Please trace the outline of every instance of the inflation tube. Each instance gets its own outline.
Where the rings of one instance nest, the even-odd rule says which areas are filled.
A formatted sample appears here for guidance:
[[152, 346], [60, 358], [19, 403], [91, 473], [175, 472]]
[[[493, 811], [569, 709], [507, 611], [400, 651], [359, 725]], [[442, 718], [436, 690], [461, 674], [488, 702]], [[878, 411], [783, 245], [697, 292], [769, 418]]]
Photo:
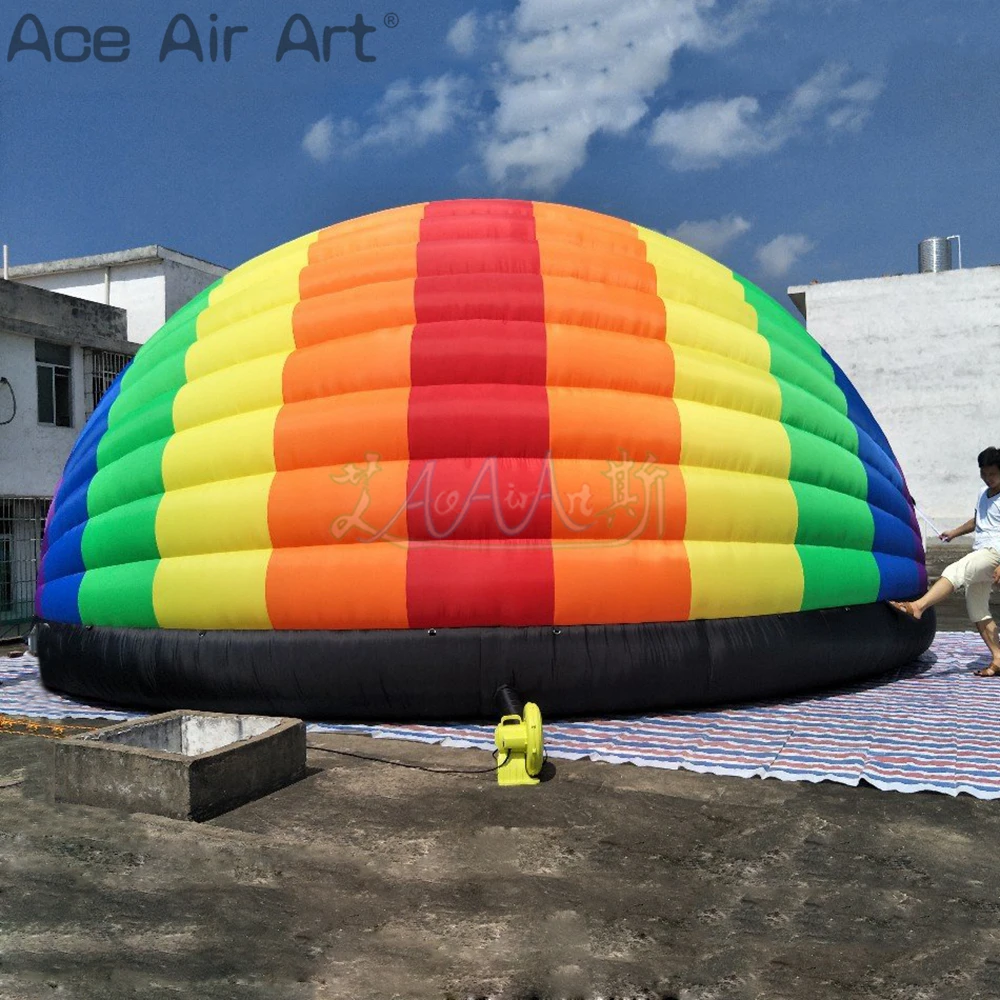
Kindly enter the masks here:
[[514, 715], [523, 716], [525, 702], [515, 690], [506, 684], [499, 687], [496, 694], [496, 700], [502, 716]]

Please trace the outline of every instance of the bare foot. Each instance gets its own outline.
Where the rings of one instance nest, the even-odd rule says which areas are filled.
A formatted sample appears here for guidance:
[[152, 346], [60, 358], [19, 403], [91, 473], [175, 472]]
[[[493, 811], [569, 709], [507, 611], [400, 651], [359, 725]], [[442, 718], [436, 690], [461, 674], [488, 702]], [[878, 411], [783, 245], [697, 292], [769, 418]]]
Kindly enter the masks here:
[[1000, 676], [1000, 663], [993, 662], [988, 667], [975, 671], [973, 676], [982, 677], [991, 677]]
[[889, 601], [890, 606], [916, 620], [920, 620], [922, 616], [922, 610], [917, 607], [914, 603], [908, 602]]

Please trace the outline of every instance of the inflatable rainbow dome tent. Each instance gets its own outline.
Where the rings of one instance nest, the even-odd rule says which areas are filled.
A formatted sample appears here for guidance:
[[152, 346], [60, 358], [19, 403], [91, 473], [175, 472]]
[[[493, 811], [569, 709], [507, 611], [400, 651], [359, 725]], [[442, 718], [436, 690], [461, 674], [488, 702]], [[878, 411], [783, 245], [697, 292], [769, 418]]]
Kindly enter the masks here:
[[101, 402], [71, 453], [49, 515], [37, 599], [42, 678], [50, 688], [110, 703], [361, 719], [494, 717], [496, 688], [509, 683], [551, 716], [647, 710], [783, 694], [880, 672], [908, 661], [930, 645], [933, 617], [914, 622], [881, 602], [913, 596], [926, 585], [922, 545], [905, 481], [885, 437], [843, 372], [791, 316], [752, 284], [682, 243], [618, 219], [564, 206], [509, 200], [461, 200], [412, 205], [348, 221], [288, 243], [237, 268], [176, 313], [139, 353]]

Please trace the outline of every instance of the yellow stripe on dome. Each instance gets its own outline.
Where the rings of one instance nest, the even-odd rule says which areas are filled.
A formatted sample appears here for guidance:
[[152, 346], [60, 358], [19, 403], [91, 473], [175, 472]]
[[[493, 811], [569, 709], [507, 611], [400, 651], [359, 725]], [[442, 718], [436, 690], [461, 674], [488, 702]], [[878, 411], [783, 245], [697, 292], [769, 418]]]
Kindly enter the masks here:
[[291, 317], [300, 298], [299, 276], [309, 261], [309, 248], [317, 241], [318, 233], [282, 246], [274, 254], [255, 259], [231, 275], [210, 295], [209, 304], [197, 318], [197, 341], [189, 348], [185, 357], [185, 372], [189, 381], [253, 358], [295, 349]]
[[153, 605], [159, 627], [182, 629], [270, 629], [271, 625], [266, 606], [266, 574], [271, 551], [267, 549], [164, 558], [157, 566], [153, 582]]
[[752, 540], [763, 543], [791, 544], [795, 541], [798, 525], [798, 509], [796, 497], [790, 481], [769, 476], [747, 475], [722, 470], [680, 465], [679, 469], [683, 482], [686, 501], [686, 519], [684, 537], [686, 541], [713, 541], [724, 544]]
[[292, 330], [292, 319], [295, 303], [288, 303], [282, 306], [246, 319], [214, 334], [207, 339], [197, 341], [188, 348], [185, 358], [185, 372], [188, 379], [193, 380], [255, 358], [294, 350], [295, 346]]
[[666, 340], [671, 346], [678, 345], [691, 347], [735, 360], [769, 372], [771, 361], [771, 351], [769, 342], [755, 330], [696, 306], [685, 303], [671, 301], [667, 303]]
[[274, 444], [274, 427], [279, 407], [267, 407], [175, 433], [167, 442], [162, 459], [162, 472], [165, 489], [169, 491], [221, 480], [233, 479], [275, 471]]
[[259, 286], [268, 284], [273, 279], [296, 267], [301, 271], [303, 254], [307, 260], [309, 247], [319, 239], [320, 232], [316, 231], [274, 248], [242, 264], [227, 274], [212, 292], [209, 299], [209, 309], [213, 306], [219, 307], [228, 300], [238, 295], [242, 298], [248, 294], [253, 295]]
[[681, 464], [778, 477], [788, 479], [791, 462], [791, 448], [787, 433], [780, 422], [750, 414], [675, 398], [681, 429]]
[[691, 573], [691, 619], [738, 617], [796, 612], [800, 610], [804, 591], [804, 580], [801, 562], [794, 545], [749, 542], [722, 544], [716, 541], [685, 541]]
[[245, 363], [223, 368], [187, 383], [179, 390], [173, 402], [173, 421], [176, 432], [262, 407], [280, 406], [283, 402], [283, 374], [285, 363], [292, 349], [290, 348], [279, 353], [267, 355]]
[[675, 369], [674, 397], [745, 412], [776, 420], [780, 419], [782, 408], [781, 389], [775, 378], [768, 373], [724, 357], [715, 356], [683, 346], [673, 345]]
[[708, 312], [734, 321], [751, 330], [757, 330], [757, 313], [746, 301], [743, 286], [735, 280], [731, 271], [692, 248], [670, 238], [643, 227], [636, 227], [639, 236], [646, 245], [646, 258], [655, 270], [657, 278], [657, 293], [667, 306], [668, 331], [672, 303], [678, 302], [690, 304]]
[[270, 548], [271, 540], [268, 528], [268, 500], [274, 473], [209, 483], [184, 489], [166, 491], [157, 509], [155, 523], [156, 542], [160, 556], [167, 557]]

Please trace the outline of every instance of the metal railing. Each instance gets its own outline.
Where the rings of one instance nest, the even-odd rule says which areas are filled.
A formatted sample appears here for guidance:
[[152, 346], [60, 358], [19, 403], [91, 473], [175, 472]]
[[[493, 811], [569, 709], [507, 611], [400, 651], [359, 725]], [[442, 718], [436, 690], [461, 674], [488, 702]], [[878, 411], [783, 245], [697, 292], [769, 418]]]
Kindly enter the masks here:
[[0, 497], [0, 639], [13, 638], [26, 635], [33, 622], [35, 591], [41, 542], [51, 497]]
[[132, 359], [131, 354], [95, 349], [84, 348], [84, 372], [85, 420], [89, 418], [118, 375]]

